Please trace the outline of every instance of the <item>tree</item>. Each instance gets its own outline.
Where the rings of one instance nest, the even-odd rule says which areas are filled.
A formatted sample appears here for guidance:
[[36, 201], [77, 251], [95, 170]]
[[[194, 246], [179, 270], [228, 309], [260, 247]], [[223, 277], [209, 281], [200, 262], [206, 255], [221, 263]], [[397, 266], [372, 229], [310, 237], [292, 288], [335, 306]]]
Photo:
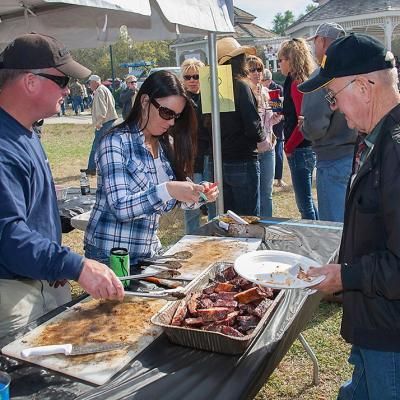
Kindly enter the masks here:
[[310, 13], [312, 11], [318, 7], [318, 6], [314, 4], [310, 4], [306, 6], [306, 11], [305, 9], [306, 14]]
[[279, 13], [277, 13], [274, 18], [273, 23], [273, 27], [272, 31], [282, 36], [285, 34], [285, 31], [295, 20], [294, 14], [290, 11], [288, 10], [283, 13], [285, 14]]
[[[136, 42], [128, 35], [126, 30], [121, 29], [121, 35], [119, 40], [112, 47], [115, 77], [123, 78], [128, 73], [128, 69], [118, 66], [122, 63], [142, 61], [141, 60], [153, 62], [155, 66], [173, 66], [176, 64], [175, 57], [175, 53], [169, 49], [171, 41], [160, 41]], [[111, 73], [110, 50], [108, 44], [102, 47], [94, 49], [87, 49], [73, 50], [72, 52], [75, 59], [90, 69], [102, 78], [106, 79], [111, 77]]]
[[318, 7], [319, 6], [314, 4], [310, 4], [306, 6], [305, 14], [303, 13], [300, 14], [297, 19], [299, 19], [303, 17], [304, 15], [309, 13]]

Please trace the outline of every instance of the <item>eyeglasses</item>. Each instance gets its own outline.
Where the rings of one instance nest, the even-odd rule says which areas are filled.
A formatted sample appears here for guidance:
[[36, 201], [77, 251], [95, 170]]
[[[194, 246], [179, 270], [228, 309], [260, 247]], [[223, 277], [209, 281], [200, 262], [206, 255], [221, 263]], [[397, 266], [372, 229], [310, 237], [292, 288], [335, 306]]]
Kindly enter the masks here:
[[185, 75], [183, 76], [184, 80], [189, 81], [192, 79], [197, 81], [198, 79], [199, 81], [199, 74], [194, 74], [196, 75]]
[[[356, 78], [355, 78], [348, 83], [345, 86], [335, 93], [331, 90], [328, 90], [326, 95], [325, 96], [326, 101], [332, 106], [335, 106], [337, 102], [337, 98], [336, 100], [337, 95], [353, 83], [358, 79]], [[371, 84], [375, 84], [375, 82], [371, 80], [368, 79], [367, 81]]]
[[337, 102], [336, 96], [356, 81], [356, 79], [354, 79], [349, 82], [346, 85], [336, 92], [336, 93], [331, 90], [328, 90], [326, 95], [325, 96], [326, 101], [332, 106], [335, 106]]
[[27, 73], [31, 73], [34, 75], [43, 77], [55, 83], [62, 89], [66, 88], [69, 82], [70, 78], [71, 77], [65, 76], [59, 76], [43, 73], [37, 73], [29, 72]]
[[166, 107], [162, 106], [153, 98], [151, 100], [151, 105], [152, 103], [157, 110], [158, 108], [159, 115], [162, 119], [166, 120], [177, 119], [181, 116], [181, 113], [176, 113], [172, 110]]
[[137, 83], [137, 81], [131, 81], [127, 82], [127, 84], [130, 84]]
[[258, 67], [256, 68], [249, 68], [249, 72], [252, 73], [256, 72], [260, 73], [263, 72], [263, 68], [262, 67]]

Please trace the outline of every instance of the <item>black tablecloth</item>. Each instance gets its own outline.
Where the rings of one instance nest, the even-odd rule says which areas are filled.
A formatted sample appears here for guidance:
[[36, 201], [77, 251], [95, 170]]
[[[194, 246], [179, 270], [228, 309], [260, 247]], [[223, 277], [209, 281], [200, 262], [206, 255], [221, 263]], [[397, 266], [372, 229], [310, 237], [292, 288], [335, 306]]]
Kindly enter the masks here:
[[57, 201], [62, 225], [62, 233], [68, 233], [74, 229], [70, 222], [71, 218], [75, 216], [91, 210], [95, 202], [95, 189], [91, 189], [91, 194], [87, 195], [82, 195], [80, 188], [70, 187], [72, 188], [68, 188], [66, 199]]
[[[308, 295], [300, 290], [287, 290], [283, 299], [264, 330], [243, 355], [232, 356], [196, 350], [171, 344], [165, 335], [160, 336], [107, 384], [96, 387], [26, 363], [0, 356], [0, 368], [10, 373], [12, 378], [11, 391], [12, 398], [19, 399], [152, 399], [175, 400], [187, 399], [194, 400], [211, 399], [215, 400], [238, 399], [248, 399], [254, 397], [281, 360], [313, 314], [321, 298], [319, 294]], [[341, 224], [307, 221], [288, 221], [278, 225], [279, 220], [269, 220], [260, 231], [264, 248], [288, 251], [307, 256], [322, 264], [330, 261], [334, 256], [340, 240], [341, 232]], [[199, 234], [223, 235], [224, 231], [219, 229], [214, 221], [203, 227]], [[61, 307], [31, 324], [25, 331], [34, 327], [63, 310]], [[15, 338], [0, 339], [1, 347]], [[18, 337], [24, 333], [19, 331]]]

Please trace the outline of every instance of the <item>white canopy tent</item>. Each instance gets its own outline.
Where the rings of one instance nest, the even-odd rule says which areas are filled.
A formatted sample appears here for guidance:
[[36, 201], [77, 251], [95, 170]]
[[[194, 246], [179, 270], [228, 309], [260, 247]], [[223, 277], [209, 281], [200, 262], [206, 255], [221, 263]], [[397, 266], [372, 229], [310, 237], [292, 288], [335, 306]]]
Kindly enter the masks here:
[[[71, 48], [91, 48], [116, 41], [119, 37], [120, 27], [125, 24], [134, 41], [175, 39], [177, 36], [186, 37], [208, 34], [210, 52], [209, 57], [211, 69], [212, 114], [214, 161], [214, 179], [220, 183], [222, 189], [222, 163], [217, 82], [216, 33], [233, 33], [234, 29], [228, 13], [232, 13], [233, 4], [231, 0], [61, 0], [0, 0], [0, 46], [4, 47], [8, 43], [21, 34], [31, 31], [52, 35]], [[223, 212], [223, 197], [222, 192], [217, 202], [217, 212]]]
[[179, 34], [183, 37], [196, 36], [210, 32], [234, 32], [224, 0], [64, 0], [60, 1], [50, 0], [1, 0], [0, 5], [0, 42], [4, 45], [20, 34], [33, 31], [52, 35], [56, 37], [70, 48], [94, 48], [106, 43], [112, 43], [119, 39], [119, 28], [125, 24], [134, 40], [162, 40], [175, 39]]

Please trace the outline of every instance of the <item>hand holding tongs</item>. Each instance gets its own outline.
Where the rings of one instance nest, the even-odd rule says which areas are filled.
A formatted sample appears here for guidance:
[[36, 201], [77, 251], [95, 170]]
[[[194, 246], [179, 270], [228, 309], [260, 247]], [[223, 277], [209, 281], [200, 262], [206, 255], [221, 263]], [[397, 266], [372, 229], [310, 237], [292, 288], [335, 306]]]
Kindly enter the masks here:
[[159, 299], [170, 301], [174, 301], [182, 299], [187, 295], [183, 292], [184, 288], [180, 286], [178, 288], [160, 291], [148, 292], [141, 292], [125, 291], [125, 295], [129, 295], [134, 296], [150, 298]]

